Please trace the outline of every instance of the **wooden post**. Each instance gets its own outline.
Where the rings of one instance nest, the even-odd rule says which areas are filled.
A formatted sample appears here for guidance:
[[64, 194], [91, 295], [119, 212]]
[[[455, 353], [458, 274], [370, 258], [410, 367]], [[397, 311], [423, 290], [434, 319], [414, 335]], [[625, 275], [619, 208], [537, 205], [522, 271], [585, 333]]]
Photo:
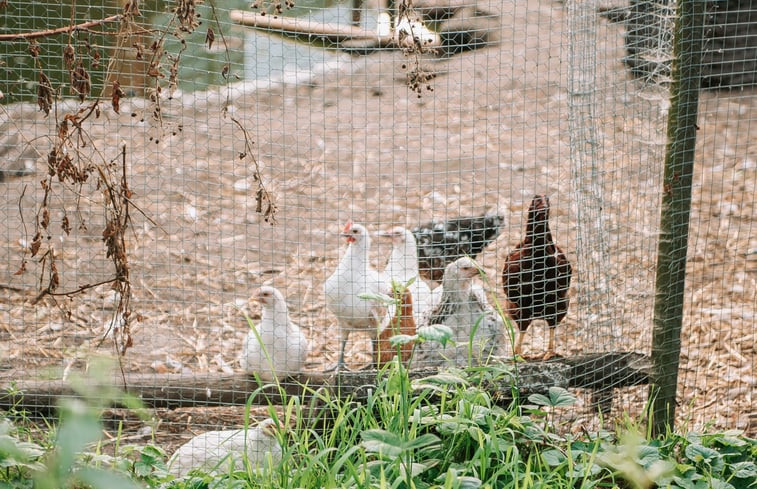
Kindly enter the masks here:
[[653, 366], [650, 393], [652, 412], [652, 432], [655, 437], [673, 427], [674, 421], [681, 338], [688, 236], [697, 124], [698, 100], [699, 96], [704, 13], [702, 0], [678, 0], [674, 37], [671, 101], [668, 117], [667, 140], [662, 195], [656, 279], [652, 357]]

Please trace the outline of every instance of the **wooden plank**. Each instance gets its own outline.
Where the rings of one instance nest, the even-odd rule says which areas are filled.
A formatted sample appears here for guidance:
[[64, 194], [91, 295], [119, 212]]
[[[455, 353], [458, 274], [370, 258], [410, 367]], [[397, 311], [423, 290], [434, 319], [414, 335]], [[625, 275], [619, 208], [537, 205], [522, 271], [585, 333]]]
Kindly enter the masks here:
[[248, 12], [237, 10], [231, 10], [230, 17], [233, 21], [243, 25], [293, 36], [304, 36], [336, 42], [347, 40], [370, 40], [380, 44], [388, 44], [391, 40], [391, 36], [378, 36], [376, 32], [369, 31], [353, 25], [329, 23], [322, 23], [307, 19], [278, 16], [253, 12]]
[[[288, 396], [299, 396], [310, 403], [319, 389], [327, 389], [330, 395], [362, 401], [375, 389], [378, 380], [376, 371], [343, 372], [338, 378], [334, 374], [316, 373], [302, 374], [277, 386], [261, 386], [252, 377], [242, 374], [207, 373], [203, 374], [127, 374], [125, 386], [120, 376], [114, 378], [110, 387], [118, 387], [140, 398], [147, 407], [168, 408], [244, 404], [253, 393], [253, 404], [282, 404]], [[546, 392], [550, 386], [604, 390], [648, 383], [651, 361], [647, 356], [636, 353], [611, 352], [533, 362], [516, 363], [503, 359], [495, 364], [510, 374], [485, 386], [497, 403], [504, 405], [511, 402], [515, 388], [521, 397], [538, 392]], [[69, 384], [61, 380], [33, 380], [13, 379], [13, 387], [10, 380], [0, 380], [0, 409], [15, 408], [38, 412], [53, 412], [60, 398], [76, 396]], [[417, 380], [436, 374], [437, 369], [426, 369], [411, 370], [411, 378]]]

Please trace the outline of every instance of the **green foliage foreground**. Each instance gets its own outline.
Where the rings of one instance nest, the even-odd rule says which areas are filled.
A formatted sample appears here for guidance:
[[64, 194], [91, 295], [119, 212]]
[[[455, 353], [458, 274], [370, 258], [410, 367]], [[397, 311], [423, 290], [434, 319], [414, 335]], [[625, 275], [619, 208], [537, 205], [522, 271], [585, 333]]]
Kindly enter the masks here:
[[[99, 440], [103, 429], [99, 417], [102, 406], [115, 403], [138, 409], [133, 400], [114, 391], [89, 387], [99, 382], [79, 382], [82, 399], [61, 404], [59, 423], [50, 427], [46, 441], [34, 441], [23, 414], [13, 410], [0, 418], [0, 488], [133, 488], [137, 487], [188, 488], [441, 488], [632, 488], [665, 487], [687, 489], [736, 489], [757, 488], [757, 442], [737, 432], [669, 434], [656, 440], [639, 434], [640, 423], [627, 423], [620, 436], [611, 432], [585, 433], [579, 438], [555, 431], [554, 410], [572, 404], [576, 398], [564, 389], [552, 388], [547, 395], [533, 395], [507, 409], [497, 407], [483, 386], [494, 377], [509, 374], [491, 367], [444, 373], [412, 382], [403, 366], [395, 362], [378, 374], [378, 386], [365, 404], [333, 399], [325, 391], [314, 392], [315, 405], [302, 406], [300, 398], [290, 398], [280, 417], [271, 406], [270, 414], [284, 426], [293, 426], [279, 434], [284, 453], [281, 462], [275, 465], [213, 475], [196, 472], [177, 480], [166, 472], [166, 454], [157, 446], [116, 446], [115, 456], [103, 455]], [[318, 415], [296, 416], [306, 412]]]

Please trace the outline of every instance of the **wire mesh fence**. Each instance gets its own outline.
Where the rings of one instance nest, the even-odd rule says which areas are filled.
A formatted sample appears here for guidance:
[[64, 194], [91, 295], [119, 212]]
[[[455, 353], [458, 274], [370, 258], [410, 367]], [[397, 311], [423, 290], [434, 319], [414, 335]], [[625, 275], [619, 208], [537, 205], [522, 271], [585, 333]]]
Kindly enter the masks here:
[[[431, 340], [418, 347], [414, 366], [462, 364], [490, 353], [508, 360], [516, 348], [533, 364], [552, 348], [574, 377], [563, 379], [566, 387], [584, 387], [579, 403], [562, 414], [567, 428], [598, 425], [597, 403], [606, 415], [642, 412], [649, 387], [597, 359], [604, 354], [651, 354], [655, 281], [670, 97], [676, 5], [671, 2], [417, 1], [388, 4], [195, 2], [109, 2], [87, 7], [42, 2], [5, 4], [0, 39], [2, 265], [0, 269], [0, 375], [4, 389], [27, 382], [26, 398], [54, 403], [61, 380], [86, 367], [94, 354], [116, 355], [126, 377], [154, 402], [167, 447], [177, 446], [190, 422], [206, 428], [239, 426], [241, 405], [254, 386], [238, 382], [246, 365], [264, 378], [266, 366], [323, 380], [343, 349], [347, 373], [373, 366], [389, 335], [379, 338], [375, 323], [401, 317], [393, 332], [413, 334], [435, 324], [447, 325], [459, 345], [452, 351]], [[679, 419], [755, 431], [755, 338], [757, 242], [754, 231], [757, 170], [757, 104], [754, 91], [757, 6], [732, 2], [706, 2], [702, 85], [730, 88], [700, 93], [678, 388]], [[396, 306], [357, 294], [394, 295], [381, 271], [401, 282], [415, 276], [410, 298]], [[420, 255], [420, 278], [406, 261], [408, 237], [396, 227], [414, 231]], [[545, 221], [565, 260], [545, 239]], [[286, 316], [300, 328], [276, 328]]]

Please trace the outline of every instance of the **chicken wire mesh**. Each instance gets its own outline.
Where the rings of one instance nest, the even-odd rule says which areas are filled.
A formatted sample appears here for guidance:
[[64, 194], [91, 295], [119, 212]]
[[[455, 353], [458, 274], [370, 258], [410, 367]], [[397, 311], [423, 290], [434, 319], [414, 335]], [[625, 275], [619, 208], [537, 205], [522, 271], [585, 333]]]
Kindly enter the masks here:
[[[367, 263], [382, 272], [390, 257], [393, 240], [373, 234], [400, 226], [418, 230], [418, 239], [450, 239], [445, 252], [470, 253], [460, 246], [473, 236], [482, 244], [474, 259], [486, 276], [470, 275], [477, 292], [463, 301], [508, 309], [504, 270], [511, 252], [524, 239], [534, 195], [549, 196], [551, 234], [573, 267], [568, 290], [569, 311], [555, 329], [557, 354], [568, 359], [594, 353], [651, 352], [655, 278], [676, 6], [671, 2], [420, 1], [390, 4], [312, 3], [250, 5], [245, 2], [145, 2], [82, 7], [41, 2], [4, 5], [0, 62], [3, 244], [0, 284], [0, 372], [3, 388], [34, 380], [42, 390], [86, 367], [91, 356], [123, 350], [122, 370], [149, 385], [167, 387], [156, 412], [168, 448], [188, 438], [184, 428], [193, 423], [205, 429], [240, 426], [242, 411], [229, 401], [247, 397], [232, 384], [213, 383], [219, 374], [242, 374], [241, 353], [261, 339], [252, 333], [243, 316], [260, 326], [262, 310], [278, 290], [310, 348], [302, 363], [292, 351], [302, 347], [290, 327], [270, 359], [276, 367], [318, 374], [337, 362], [342, 338], [324, 286], [348, 250], [343, 236], [363, 226], [371, 242]], [[755, 10], [749, 2], [708, 2], [703, 63], [705, 85], [732, 88], [702, 92], [700, 100], [679, 379], [679, 419], [754, 431], [756, 272], [755, 204], [757, 109], [754, 94]], [[561, 418], [569, 429], [598, 424], [597, 402], [613, 414], [640, 413], [647, 399], [647, 386], [630, 387], [621, 375], [614, 391], [586, 392]], [[345, 343], [346, 370], [370, 366], [375, 346], [370, 327], [361, 326]], [[524, 336], [523, 355], [532, 359], [548, 350], [550, 328], [537, 318]], [[421, 264], [436, 267], [414, 285], [438, 285], [444, 261], [435, 260], [440, 246], [422, 247]], [[511, 356], [519, 335], [500, 324], [492, 328], [500, 355]], [[53, 35], [18, 37], [123, 14], [133, 16]], [[481, 216], [467, 222], [472, 234], [425, 225]], [[420, 47], [396, 32], [403, 14], [419, 35]], [[88, 178], [65, 174], [67, 155]], [[446, 325], [472, 327], [469, 311]], [[129, 304], [123, 303], [124, 265], [128, 265]], [[119, 262], [116, 236], [124, 239], [127, 260]], [[533, 296], [547, 279], [518, 278], [531, 284]], [[178, 374], [184, 381], [171, 392], [167, 374]], [[601, 380], [609, 371], [600, 368], [584, 377]], [[428, 308], [436, 323], [450, 316]], [[252, 18], [267, 31], [240, 25]], [[103, 100], [96, 110], [87, 110], [96, 96]]]

